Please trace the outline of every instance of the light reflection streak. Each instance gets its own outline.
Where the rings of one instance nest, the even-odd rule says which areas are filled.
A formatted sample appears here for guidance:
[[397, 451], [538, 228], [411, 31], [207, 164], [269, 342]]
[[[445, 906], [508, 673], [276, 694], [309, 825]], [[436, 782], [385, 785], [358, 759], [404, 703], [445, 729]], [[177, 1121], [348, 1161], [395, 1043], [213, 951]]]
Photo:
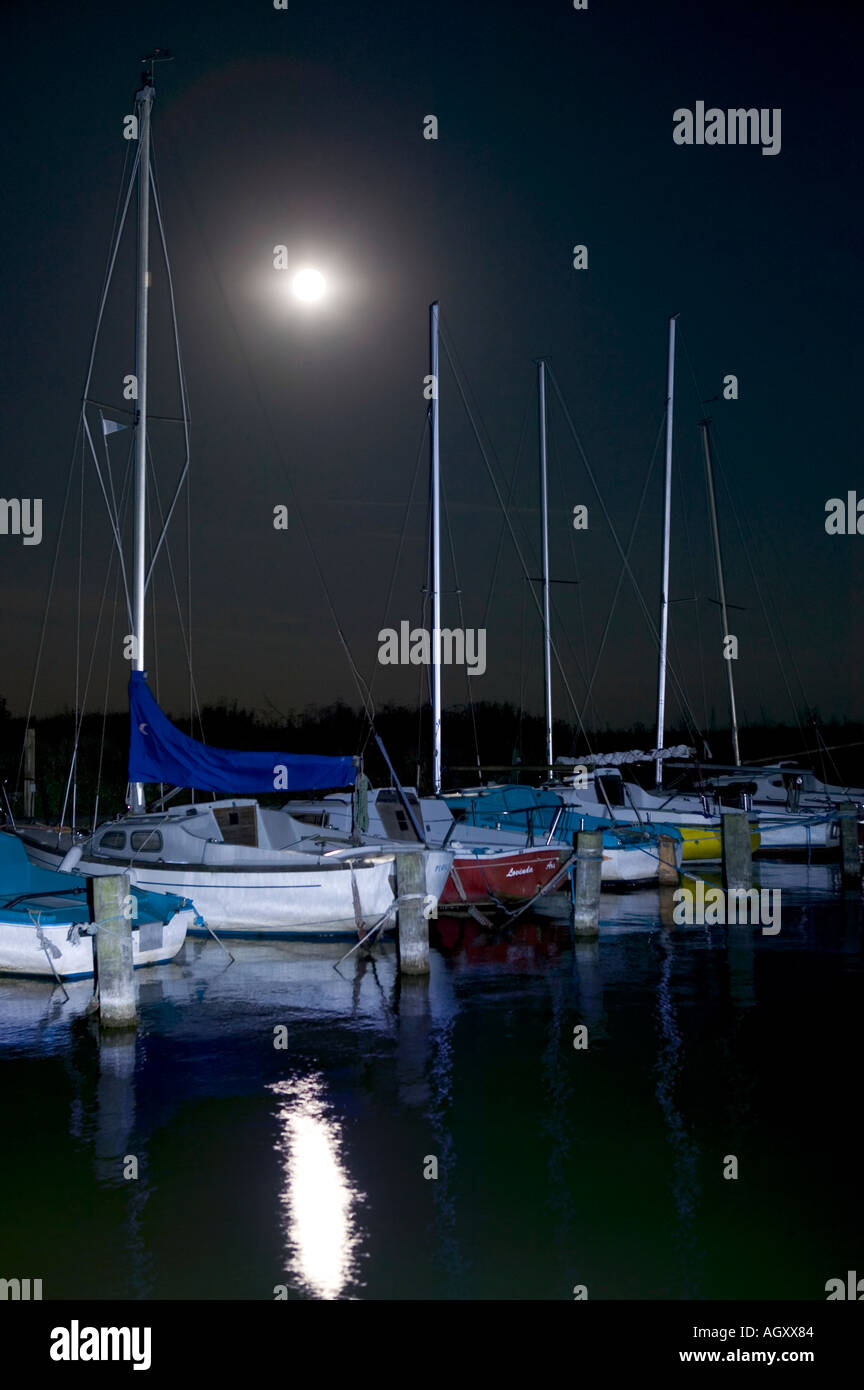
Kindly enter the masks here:
[[276, 1146], [282, 1160], [284, 1183], [279, 1199], [283, 1209], [289, 1274], [313, 1296], [327, 1300], [338, 1299], [356, 1278], [357, 1253], [362, 1237], [357, 1228], [354, 1207], [365, 1198], [351, 1186], [341, 1153], [341, 1128], [328, 1112], [321, 1076], [312, 1074], [275, 1083], [270, 1088], [281, 1099], [275, 1113], [281, 1132]]

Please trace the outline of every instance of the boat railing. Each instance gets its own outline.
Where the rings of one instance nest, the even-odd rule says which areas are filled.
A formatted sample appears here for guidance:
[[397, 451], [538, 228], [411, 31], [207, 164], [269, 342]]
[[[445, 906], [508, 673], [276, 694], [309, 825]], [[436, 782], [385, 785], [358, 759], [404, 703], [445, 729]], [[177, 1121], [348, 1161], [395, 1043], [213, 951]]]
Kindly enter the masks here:
[[[563, 817], [572, 809], [563, 804], [555, 806], [551, 804], [547, 806], [523, 807], [514, 810], [500, 809], [495, 812], [494, 828], [498, 830], [508, 830], [513, 829], [524, 830], [526, 841], [526, 848], [532, 848], [540, 837], [544, 845], [548, 846], [555, 837]], [[470, 807], [470, 819], [472, 824], [481, 828], [491, 828], [488, 820], [477, 818], [478, 801], [472, 801]], [[553, 809], [554, 813], [551, 825], [547, 830], [543, 823], [544, 815]], [[584, 816], [580, 820], [584, 829]]]

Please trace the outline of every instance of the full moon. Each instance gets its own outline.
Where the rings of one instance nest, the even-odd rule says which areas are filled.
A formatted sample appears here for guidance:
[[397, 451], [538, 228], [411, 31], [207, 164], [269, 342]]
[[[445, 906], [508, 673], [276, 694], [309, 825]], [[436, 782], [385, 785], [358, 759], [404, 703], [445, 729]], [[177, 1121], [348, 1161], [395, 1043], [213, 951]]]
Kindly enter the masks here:
[[306, 302], [316, 301], [322, 297], [326, 288], [326, 282], [324, 276], [316, 269], [307, 267], [297, 271], [292, 280], [292, 291], [297, 298]]

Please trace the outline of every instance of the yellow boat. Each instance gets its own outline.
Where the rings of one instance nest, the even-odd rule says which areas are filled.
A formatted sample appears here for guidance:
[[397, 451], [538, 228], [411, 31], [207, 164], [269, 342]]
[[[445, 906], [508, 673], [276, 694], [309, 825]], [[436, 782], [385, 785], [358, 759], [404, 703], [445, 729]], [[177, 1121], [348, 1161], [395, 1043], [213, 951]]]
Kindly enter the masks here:
[[[667, 819], [668, 823], [678, 829], [683, 838], [682, 861], [722, 861], [722, 827], [719, 819], [716, 823], [707, 822], [703, 824], [683, 823], [670, 814]], [[750, 850], [755, 853], [761, 842], [761, 836], [751, 821]]]

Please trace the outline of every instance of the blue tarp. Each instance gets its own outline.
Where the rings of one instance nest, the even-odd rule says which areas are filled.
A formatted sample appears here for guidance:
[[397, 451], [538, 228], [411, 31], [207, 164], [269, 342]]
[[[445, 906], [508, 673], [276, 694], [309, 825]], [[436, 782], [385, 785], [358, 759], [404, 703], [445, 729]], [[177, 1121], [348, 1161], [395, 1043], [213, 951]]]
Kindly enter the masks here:
[[473, 825], [545, 833], [555, 825], [555, 838], [567, 842], [580, 830], [603, 830], [603, 843], [607, 848], [624, 847], [631, 843], [656, 839], [660, 834], [679, 841], [683, 838], [679, 829], [671, 824], [616, 822], [584, 813], [576, 806], [569, 807], [555, 820], [564, 803], [552, 789], [537, 789], [528, 785], [502, 784], [443, 797], [445, 801], [458, 820], [460, 814]]
[[149, 689], [144, 672], [132, 672], [129, 688], [130, 720], [129, 777], [130, 782], [162, 782], [200, 790], [245, 793], [331, 789], [353, 785], [355, 773], [352, 757], [307, 756], [277, 752], [241, 752], [209, 747], [187, 736], [174, 726], [161, 710]]

